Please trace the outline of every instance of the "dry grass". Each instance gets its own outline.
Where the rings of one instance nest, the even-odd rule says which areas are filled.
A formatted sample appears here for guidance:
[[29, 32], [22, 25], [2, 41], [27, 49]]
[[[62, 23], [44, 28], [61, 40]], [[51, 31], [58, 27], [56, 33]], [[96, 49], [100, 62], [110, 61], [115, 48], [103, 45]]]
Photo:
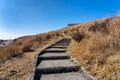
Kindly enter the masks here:
[[[114, 18], [104, 19], [103, 21], [99, 20], [97, 22], [96, 20], [94, 25], [89, 25], [86, 29], [84, 36], [88, 36], [83, 38], [85, 39], [80, 40], [80, 42], [74, 38], [69, 48], [69, 50], [72, 56], [76, 57], [81, 63], [83, 65], [89, 70], [92, 75], [97, 76], [95, 77], [99, 80], [119, 80], [120, 78], [120, 17], [116, 17]], [[80, 32], [83, 32], [84, 29], [81, 29]], [[84, 26], [87, 24], [83, 24]], [[92, 21], [91, 23], [93, 23]], [[76, 36], [75, 34], [74, 36]]]
[[107, 20], [107, 18], [99, 20], [92, 21], [76, 25], [72, 26], [69, 26], [59, 30], [46, 33], [32, 36], [27, 36], [16, 39], [10, 44], [0, 49], [0, 63], [4, 62], [9, 59], [14, 58], [12, 57], [22, 56], [24, 52], [26, 52], [33, 51], [41, 45], [43, 45], [47, 42], [53, 39], [56, 39], [61, 37], [64, 38], [73, 38], [73, 39], [69, 47], [69, 52], [70, 52], [72, 56], [76, 57], [81, 63], [83, 65], [89, 70], [92, 75], [96, 76], [98, 80], [118, 80], [120, 79], [119, 75], [120, 77], [120, 17], [118, 16], [119, 17], [108, 18]]
[[54, 39], [56, 39], [60, 37], [57, 32], [48, 32], [50, 33], [45, 33], [37, 35], [31, 36], [26, 36], [18, 38], [14, 40], [13, 41], [13, 42], [6, 46], [2, 48], [0, 48], [0, 63], [6, 62], [5, 61], [10, 59], [13, 58], [20, 56], [22, 56], [23, 53], [28, 52], [34, 51], [34, 49], [35, 49], [42, 45], [47, 44], [45, 43]]
[[35, 58], [37, 54], [48, 46], [54, 43], [54, 42], [60, 40], [58, 39], [54, 39], [50, 41], [48, 41], [42, 45], [38, 48], [35, 48], [37, 49], [33, 52], [26, 52], [21, 56], [23, 57], [18, 57], [7, 60], [6, 62], [0, 65], [0, 80], [29, 80], [30, 74], [33, 67], [34, 62], [36, 58]]

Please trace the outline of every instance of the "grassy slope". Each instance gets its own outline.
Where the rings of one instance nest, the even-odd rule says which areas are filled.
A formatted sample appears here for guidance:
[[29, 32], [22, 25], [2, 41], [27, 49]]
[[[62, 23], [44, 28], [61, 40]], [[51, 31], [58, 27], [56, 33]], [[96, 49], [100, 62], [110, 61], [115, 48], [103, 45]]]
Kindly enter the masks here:
[[83, 65], [94, 75], [99, 79], [110, 79], [114, 80], [120, 78], [120, 56], [119, 52], [120, 44], [120, 22], [120, 17], [116, 17], [112, 18], [104, 19], [92, 21], [85, 23], [80, 24], [73, 26], [69, 26], [64, 28], [60, 30], [50, 32], [42, 34], [31, 36], [22, 37], [14, 40], [11, 44], [0, 49], [0, 63], [5, 62], [5, 61], [14, 57], [16, 57], [23, 54], [25, 52], [32, 51], [36, 48], [41, 45], [43, 45], [50, 40], [59, 38], [60, 37], [67, 37], [71, 38], [72, 37], [73, 39], [69, 47], [69, 52], [80, 61], [82, 65]]
[[40, 45], [40, 47], [36, 48], [34, 52], [26, 52], [20, 56], [18, 56], [18, 57], [7, 60], [6, 62], [0, 65], [0, 80], [29, 80], [30, 75], [31, 71], [32, 70], [36, 55], [45, 48], [56, 41], [60, 39], [53, 39], [51, 40], [45, 41], [45, 43]]
[[40, 46], [45, 44], [47, 42], [53, 39], [58, 38], [56, 34], [56, 32], [49, 32], [51, 33], [47, 33], [31, 36], [26, 36], [15, 39], [13, 42], [6, 46], [2, 48], [0, 48], [0, 63], [5, 62], [7, 60], [21, 55], [25, 52], [28, 52], [35, 51], [33, 50]]
[[69, 50], [72, 56], [76, 57], [81, 63], [83, 65], [90, 71], [92, 75], [96, 76], [98, 80], [119, 80], [120, 78], [120, 17], [115, 17], [113, 18], [103, 19], [101, 20], [93, 21], [79, 25], [78, 24], [79, 29], [79, 33], [77, 33], [73, 36], [73, 40], [70, 46], [69, 45]]

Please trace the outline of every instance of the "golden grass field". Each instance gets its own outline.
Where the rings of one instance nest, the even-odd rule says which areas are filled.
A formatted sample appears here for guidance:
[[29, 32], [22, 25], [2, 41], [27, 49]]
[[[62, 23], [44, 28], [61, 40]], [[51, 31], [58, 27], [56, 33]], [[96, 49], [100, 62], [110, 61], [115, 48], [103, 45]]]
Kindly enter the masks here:
[[32, 52], [42, 45], [46, 44], [49, 41], [60, 38], [71, 38], [72, 40], [68, 49], [68, 50], [72, 56], [79, 60], [82, 65], [94, 76], [98, 79], [96, 80], [120, 80], [120, 16], [116, 16], [118, 17], [106, 18], [92, 21], [72, 26], [68, 26], [64, 28], [59, 30], [41, 34], [30, 36], [26, 36], [15, 39], [13, 42], [6, 46], [2, 48], [0, 48], [0, 63], [2, 64], [8, 60], [24, 55], [25, 52]]
[[[80, 28], [78, 33], [74, 34], [72, 43], [71, 44], [70, 43], [69, 50], [72, 56], [76, 57], [79, 60], [82, 65], [86, 67], [88, 71], [98, 79], [96, 80], [120, 80], [120, 17], [114, 17], [112, 18], [105, 19], [94, 21], [93, 21], [79, 25], [78, 25]], [[86, 27], [86, 30], [83, 29]]]

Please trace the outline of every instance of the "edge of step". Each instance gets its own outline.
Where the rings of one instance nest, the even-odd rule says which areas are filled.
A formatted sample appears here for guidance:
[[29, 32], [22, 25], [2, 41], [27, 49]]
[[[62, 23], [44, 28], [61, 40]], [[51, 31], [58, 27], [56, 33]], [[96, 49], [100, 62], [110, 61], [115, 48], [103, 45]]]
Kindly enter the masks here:
[[46, 57], [48, 56], [44, 57], [40, 56], [39, 55], [38, 60], [54, 60], [65, 59], [69, 59], [71, 57], [69, 56], [52, 56], [48, 57], [50, 56]]
[[70, 72], [75, 72], [79, 70], [80, 68], [80, 66], [71, 66], [67, 67], [58, 67], [44, 68], [36, 68], [36, 74], [48, 74], [57, 73]]

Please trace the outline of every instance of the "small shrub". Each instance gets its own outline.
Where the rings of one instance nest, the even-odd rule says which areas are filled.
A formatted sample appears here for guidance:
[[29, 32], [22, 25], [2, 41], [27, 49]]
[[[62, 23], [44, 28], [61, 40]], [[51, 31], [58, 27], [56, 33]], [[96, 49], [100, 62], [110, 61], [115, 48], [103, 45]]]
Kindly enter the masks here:
[[65, 36], [67, 33], [67, 31], [64, 31]]
[[30, 48], [32, 48], [32, 45], [28, 43], [28, 44], [21, 46], [22, 50], [22, 52], [25, 52], [34, 51]]
[[61, 35], [58, 33], [56, 33], [56, 36], [59, 37]]
[[20, 56], [22, 56], [22, 53], [14, 53], [10, 55], [12, 56], [10, 57], [14, 58]]
[[51, 35], [47, 34], [49, 35], [46, 35], [46, 39], [48, 40], [52, 38]]
[[78, 42], [79, 42], [84, 38], [84, 34], [79, 32], [76, 32], [72, 37], [72, 39]]

